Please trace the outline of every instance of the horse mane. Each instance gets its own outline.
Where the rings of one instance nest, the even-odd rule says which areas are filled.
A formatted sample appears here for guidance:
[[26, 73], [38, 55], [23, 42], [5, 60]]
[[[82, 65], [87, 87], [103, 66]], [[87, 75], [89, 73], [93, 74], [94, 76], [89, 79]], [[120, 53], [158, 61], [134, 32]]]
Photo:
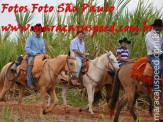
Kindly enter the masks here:
[[105, 53], [100, 56], [95, 58], [96, 59], [91, 60], [92, 62], [96, 62], [102, 57], [107, 54]]

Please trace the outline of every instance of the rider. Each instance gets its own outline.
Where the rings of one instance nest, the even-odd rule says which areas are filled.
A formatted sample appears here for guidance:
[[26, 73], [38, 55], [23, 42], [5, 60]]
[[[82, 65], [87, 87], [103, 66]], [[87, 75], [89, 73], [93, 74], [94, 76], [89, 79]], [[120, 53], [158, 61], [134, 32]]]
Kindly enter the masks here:
[[[152, 66], [154, 70], [153, 83], [153, 92], [155, 92], [158, 87], [158, 86], [160, 83], [161, 74], [162, 70], [161, 61], [161, 56], [160, 56], [163, 52], [162, 53], [161, 47], [163, 43], [163, 35], [161, 34], [162, 28], [163, 26], [162, 21], [161, 19], [157, 19], [154, 21], [153, 28], [150, 32], [149, 31], [146, 35], [145, 40], [147, 49], [148, 59], [149, 62]], [[157, 80], [156, 78], [157, 76]]]
[[[85, 35], [83, 31], [78, 31], [77, 34], [76, 38], [71, 41], [70, 48], [71, 53], [74, 52], [76, 58], [77, 64], [77, 69], [78, 77], [81, 69], [82, 64], [82, 60], [87, 56], [89, 55], [89, 53], [85, 53], [85, 44], [83, 40]], [[78, 82], [74, 81], [72, 81], [73, 85], [75, 85], [79, 86], [80, 84]]]
[[120, 67], [127, 62], [131, 61], [129, 59], [129, 49], [128, 51], [127, 47], [129, 43], [130, 45], [131, 41], [127, 41], [129, 40], [125, 37], [123, 39], [119, 40], [119, 42], [121, 45], [117, 50], [117, 60]]
[[25, 49], [28, 55], [28, 65], [27, 76], [27, 80], [28, 86], [32, 91], [34, 88], [32, 81], [32, 68], [33, 68], [30, 64], [31, 61], [36, 55], [46, 53], [45, 50], [45, 44], [43, 38], [42, 39], [41, 34], [43, 31], [43, 26], [42, 28], [41, 24], [36, 24], [36, 25], [31, 27], [31, 30], [35, 32], [36, 33], [32, 35], [27, 38], [26, 42]]

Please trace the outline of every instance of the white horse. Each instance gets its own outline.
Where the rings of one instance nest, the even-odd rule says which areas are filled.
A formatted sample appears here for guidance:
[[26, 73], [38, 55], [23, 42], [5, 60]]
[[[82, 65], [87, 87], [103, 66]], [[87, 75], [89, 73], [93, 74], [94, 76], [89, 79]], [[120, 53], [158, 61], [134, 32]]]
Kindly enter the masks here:
[[[103, 74], [103, 73], [107, 71], [108, 73], [109, 71], [116, 72], [119, 68], [119, 66], [117, 62], [116, 58], [111, 51], [108, 52], [95, 59], [90, 61], [89, 66], [89, 68], [86, 74], [83, 75], [83, 86], [86, 88], [88, 96], [88, 100], [89, 104], [86, 106], [89, 108], [89, 112], [90, 112], [92, 116], [94, 113], [92, 109], [92, 105], [94, 98], [95, 87], [96, 87], [101, 78]], [[63, 103], [64, 101], [64, 105], [67, 109], [66, 93], [68, 89], [68, 87], [69, 87], [67, 83], [63, 83], [62, 95]], [[61, 73], [64, 74], [66, 73]], [[50, 103], [50, 98], [49, 101]]]

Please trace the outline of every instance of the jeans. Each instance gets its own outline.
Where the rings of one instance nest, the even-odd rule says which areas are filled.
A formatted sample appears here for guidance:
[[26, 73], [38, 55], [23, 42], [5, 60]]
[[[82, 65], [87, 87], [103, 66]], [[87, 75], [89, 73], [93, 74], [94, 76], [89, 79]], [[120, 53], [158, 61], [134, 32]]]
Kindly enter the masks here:
[[28, 64], [27, 77], [27, 83], [29, 88], [32, 84], [32, 79], [33, 81], [32, 76], [32, 68], [34, 67]]
[[83, 57], [79, 56], [76, 56], [77, 65], [77, 69], [78, 77], [81, 70]]
[[120, 64], [119, 67], [120, 67], [126, 63], [127, 62], [124, 62]]
[[148, 61], [152, 66], [154, 70], [153, 81], [153, 91], [154, 93], [156, 89], [157, 91], [159, 87], [158, 87], [160, 84], [161, 76], [162, 68], [160, 56], [159, 58], [157, 57], [152, 56], [148, 56]]

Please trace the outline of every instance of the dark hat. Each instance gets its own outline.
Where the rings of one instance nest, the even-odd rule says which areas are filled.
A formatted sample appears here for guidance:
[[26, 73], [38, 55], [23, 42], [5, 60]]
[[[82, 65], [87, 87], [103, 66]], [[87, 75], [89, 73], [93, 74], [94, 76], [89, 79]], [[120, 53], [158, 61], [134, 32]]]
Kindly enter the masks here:
[[151, 25], [153, 26], [156, 26], [163, 27], [163, 24], [161, 19], [157, 19], [153, 22], [155, 23]]
[[35, 32], [35, 30], [39, 30], [43, 32], [44, 32], [44, 27], [41, 27], [43, 26], [39, 23], [33, 26], [31, 26], [31, 30]]
[[121, 40], [119, 40], [119, 43], [122, 44], [122, 42], [127, 42], [129, 45], [131, 42], [132, 41], [127, 41], [129, 40], [125, 37]]
[[80, 33], [85, 34], [83, 31], [79, 31], [78, 30], [77, 35]]

